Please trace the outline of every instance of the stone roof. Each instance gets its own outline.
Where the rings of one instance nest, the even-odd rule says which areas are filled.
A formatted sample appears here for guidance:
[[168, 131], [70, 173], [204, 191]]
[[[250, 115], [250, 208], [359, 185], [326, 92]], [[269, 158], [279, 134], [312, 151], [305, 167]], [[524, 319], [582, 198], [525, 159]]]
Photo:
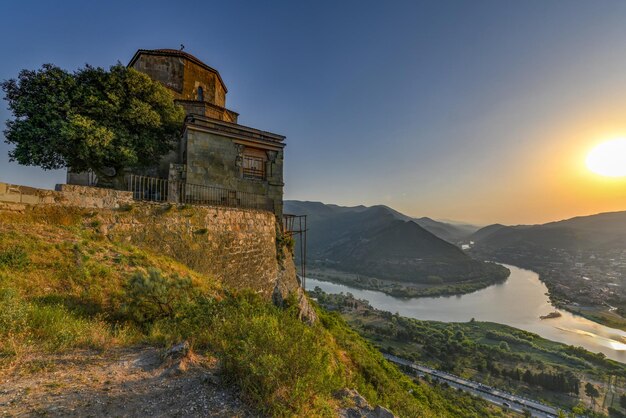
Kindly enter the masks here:
[[216, 74], [219, 80], [223, 87], [225, 92], [228, 92], [227, 88], [221, 76], [217, 70], [209, 66], [193, 55], [186, 52], [180, 50], [170, 49], [157, 49], [151, 50], [143, 49], [139, 49], [134, 55], [130, 61], [128, 67], [132, 66], [139, 57], [140, 55], [145, 54], [149, 55], [172, 56], [180, 57], [186, 59], [203, 68], [207, 70]]

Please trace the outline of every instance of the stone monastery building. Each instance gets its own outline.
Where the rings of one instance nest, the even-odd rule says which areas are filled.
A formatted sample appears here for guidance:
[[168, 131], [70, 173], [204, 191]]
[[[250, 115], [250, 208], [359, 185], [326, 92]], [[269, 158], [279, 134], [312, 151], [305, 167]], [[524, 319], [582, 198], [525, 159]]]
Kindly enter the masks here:
[[[248, 127], [238, 124], [238, 113], [226, 108], [227, 88], [218, 71], [186, 52], [172, 49], [138, 50], [127, 65], [146, 74], [166, 86], [173, 92], [176, 102], [184, 108], [187, 114], [179, 143], [174, 151], [138, 174], [151, 178], [168, 179], [163, 187], [168, 201], [189, 201], [207, 199], [203, 195], [220, 200], [216, 204], [227, 204], [231, 202], [256, 202], [256, 206], [272, 210], [278, 217], [282, 218], [284, 136]], [[68, 183], [88, 185], [90, 181], [88, 173], [68, 173]], [[184, 184], [183, 188], [173, 188], [172, 184]]]

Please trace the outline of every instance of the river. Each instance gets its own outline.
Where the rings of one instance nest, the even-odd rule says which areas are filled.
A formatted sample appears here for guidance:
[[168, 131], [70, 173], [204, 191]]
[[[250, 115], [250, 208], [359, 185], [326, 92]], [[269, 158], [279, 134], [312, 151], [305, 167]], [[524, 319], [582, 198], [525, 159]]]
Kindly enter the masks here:
[[[544, 338], [576, 346], [581, 346], [592, 352], [602, 352], [609, 358], [626, 363], [626, 332], [608, 327], [562, 310], [556, 309], [550, 302], [546, 294], [548, 290], [540, 280], [537, 273], [509, 265], [505, 265], [512, 273], [506, 281], [469, 294], [445, 297], [405, 298], [397, 298], [377, 291], [365, 290], [318, 280], [308, 276], [306, 282], [308, 290], [318, 286], [327, 293], [351, 292], [357, 299], [367, 299], [374, 308], [422, 320], [432, 320], [448, 322], [466, 322], [471, 319], [501, 323], [538, 334]], [[542, 320], [538, 317], [556, 310], [561, 313], [562, 317]]]

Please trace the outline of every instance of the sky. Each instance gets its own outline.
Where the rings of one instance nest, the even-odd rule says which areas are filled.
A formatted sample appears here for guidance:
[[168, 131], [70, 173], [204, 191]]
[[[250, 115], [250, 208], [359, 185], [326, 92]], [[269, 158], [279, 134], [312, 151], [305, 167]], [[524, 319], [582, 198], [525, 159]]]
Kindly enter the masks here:
[[[538, 223], [600, 212], [626, 210], [626, 178], [614, 179], [595, 175], [585, 168], [585, 156], [597, 143], [626, 134], [626, 1], [483, 1], [236, 1], [88, 1], [0, 1], [0, 80], [16, 77], [21, 68], [34, 69], [51, 62], [70, 71], [88, 64], [107, 67], [119, 61], [126, 65], [137, 49], [177, 48], [183, 43], [188, 51], [219, 71], [228, 88], [227, 107], [240, 113], [239, 123], [288, 136], [285, 160], [285, 198], [349, 205], [386, 204], [408, 215], [457, 220], [483, 225], [497, 222], [509, 224]], [[0, 146], [0, 181], [49, 188], [65, 181], [65, 172], [20, 166], [7, 160], [8, 145], [3, 140]], [[0, 122], [11, 117], [4, 101], [0, 105]]]

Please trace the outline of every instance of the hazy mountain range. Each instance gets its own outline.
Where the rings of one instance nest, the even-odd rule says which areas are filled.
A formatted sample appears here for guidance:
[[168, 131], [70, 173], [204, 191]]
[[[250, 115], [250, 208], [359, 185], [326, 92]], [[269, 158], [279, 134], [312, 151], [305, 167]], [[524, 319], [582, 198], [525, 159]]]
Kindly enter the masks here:
[[475, 232], [468, 239], [474, 241], [477, 245], [497, 248], [516, 247], [531, 247], [548, 249], [555, 248], [560, 248], [568, 250], [613, 249], [620, 247], [626, 249], [626, 211], [618, 212], [602, 213], [594, 215], [577, 217], [565, 220], [538, 225], [529, 225], [507, 226], [496, 224], [485, 227]]
[[455, 241], [470, 235], [476, 228], [460, 227], [426, 218], [414, 219], [383, 205], [368, 207], [363, 206], [345, 207], [317, 202], [285, 201], [285, 213], [302, 214], [308, 215], [307, 259], [310, 264], [361, 274], [381, 279], [402, 282], [430, 284], [459, 282], [485, 278], [493, 273], [493, 265], [472, 259], [457, 246], [443, 239]]

